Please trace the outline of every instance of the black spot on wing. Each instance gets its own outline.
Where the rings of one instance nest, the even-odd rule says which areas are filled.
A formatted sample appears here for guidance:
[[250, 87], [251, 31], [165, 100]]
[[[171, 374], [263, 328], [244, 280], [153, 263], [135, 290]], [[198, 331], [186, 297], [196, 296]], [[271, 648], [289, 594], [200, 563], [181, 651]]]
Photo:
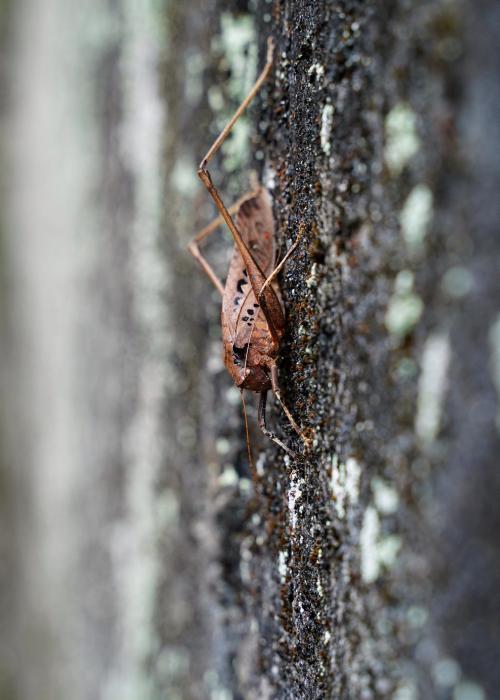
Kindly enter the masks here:
[[247, 284], [247, 282], [246, 280], [242, 278], [243, 279], [238, 280], [237, 286], [237, 290], [241, 295], [243, 292], [243, 291], [242, 287]]

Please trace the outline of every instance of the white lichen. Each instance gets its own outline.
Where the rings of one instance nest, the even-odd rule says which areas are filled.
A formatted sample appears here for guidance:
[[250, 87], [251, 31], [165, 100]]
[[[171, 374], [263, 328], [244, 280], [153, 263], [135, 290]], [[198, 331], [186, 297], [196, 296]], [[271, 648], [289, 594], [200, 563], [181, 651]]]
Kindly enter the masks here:
[[239, 480], [238, 475], [233, 466], [228, 465], [220, 475], [218, 481], [220, 487], [233, 487], [237, 485]]
[[372, 583], [378, 578], [383, 568], [390, 569], [395, 563], [402, 544], [401, 538], [397, 535], [380, 536], [381, 528], [380, 520], [378, 512], [375, 507], [370, 505], [366, 509], [364, 514], [360, 537], [361, 572], [362, 578], [365, 583]]
[[395, 282], [395, 292], [402, 295], [408, 293], [412, 291], [414, 282], [414, 273], [410, 270], [401, 270], [396, 277]]
[[298, 500], [302, 497], [302, 492], [300, 488], [304, 481], [302, 480], [297, 481], [297, 477], [296, 472], [292, 472], [291, 481], [292, 481], [291, 486], [289, 490], [288, 497], [288, 506], [290, 517], [290, 521], [292, 529], [295, 529], [297, 522], [297, 517], [296, 504]]
[[380, 568], [384, 567], [388, 569], [392, 568], [396, 562], [397, 558], [402, 546], [402, 541], [399, 535], [392, 534], [379, 539], [377, 543], [377, 555]]
[[416, 115], [409, 105], [405, 103], [398, 103], [388, 114], [386, 118], [385, 127], [386, 142], [384, 156], [389, 169], [393, 175], [398, 175], [418, 150], [420, 144], [416, 129]]
[[265, 467], [266, 457], [265, 453], [261, 453], [258, 458], [255, 464], [256, 471], [259, 476], [263, 476], [265, 472]]
[[251, 492], [252, 486], [252, 480], [245, 477], [240, 477], [238, 483], [239, 488], [243, 495], [244, 494], [248, 494]]
[[218, 112], [222, 110], [224, 106], [224, 101], [222, 91], [219, 85], [210, 85], [207, 90], [207, 99], [210, 109], [214, 112]]
[[379, 513], [386, 515], [392, 514], [396, 512], [399, 504], [399, 497], [397, 491], [386, 482], [379, 478], [374, 478], [371, 483], [375, 504]]
[[417, 258], [421, 256], [424, 251], [427, 230], [432, 217], [433, 198], [431, 190], [425, 184], [419, 184], [412, 189], [405, 202], [401, 211], [400, 220], [402, 234], [410, 257]]
[[334, 108], [332, 104], [326, 104], [323, 108], [321, 118], [320, 141], [323, 152], [328, 156], [331, 152], [331, 136], [333, 124], [333, 120]]
[[322, 83], [325, 73], [324, 66], [317, 62], [315, 62], [310, 66], [308, 70], [308, 74], [310, 77], [314, 77], [317, 89], [321, 88]]
[[193, 195], [197, 191], [198, 183], [192, 161], [181, 155], [177, 159], [171, 173], [171, 182], [179, 194], [189, 197]]
[[317, 286], [318, 278], [318, 267], [317, 263], [313, 263], [311, 267], [310, 273], [306, 279], [306, 285], [311, 289], [316, 287]]
[[227, 455], [230, 449], [230, 442], [225, 438], [221, 438], [216, 439], [216, 443], [215, 445], [217, 453], [221, 456]]
[[380, 569], [380, 564], [378, 559], [376, 545], [380, 530], [380, 523], [378, 513], [374, 507], [368, 506], [365, 511], [360, 536], [361, 572], [362, 578], [365, 583], [373, 583], [378, 577]]
[[267, 163], [266, 163], [264, 168], [262, 180], [263, 184], [268, 190], [272, 191], [275, 189], [277, 182], [277, 175], [276, 170]]
[[342, 520], [346, 514], [346, 506], [347, 502], [353, 505], [357, 503], [359, 498], [359, 484], [361, 472], [361, 467], [355, 458], [351, 457], [347, 459], [345, 463], [339, 462], [337, 455], [334, 455], [332, 459], [332, 476], [331, 487], [337, 515]]
[[357, 504], [359, 497], [359, 485], [361, 473], [361, 467], [357, 460], [353, 457], [349, 457], [346, 461], [346, 468], [345, 489], [351, 504]]
[[278, 570], [281, 582], [283, 583], [286, 581], [287, 571], [287, 553], [281, 549], [278, 554]]
[[447, 386], [447, 376], [451, 353], [449, 339], [446, 333], [436, 332], [429, 336], [424, 346], [421, 367], [418, 391], [417, 412], [415, 423], [415, 430], [418, 437], [425, 445], [432, 443], [438, 435], [441, 421], [442, 410]]

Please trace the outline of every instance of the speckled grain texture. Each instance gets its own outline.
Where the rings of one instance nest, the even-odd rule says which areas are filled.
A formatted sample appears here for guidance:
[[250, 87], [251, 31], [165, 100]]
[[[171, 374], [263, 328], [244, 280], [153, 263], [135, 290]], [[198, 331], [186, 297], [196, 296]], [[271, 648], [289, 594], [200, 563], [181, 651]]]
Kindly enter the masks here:
[[[478, 36], [465, 37], [464, 25], [475, 9], [459, 3], [313, 3], [297, 2], [261, 2], [258, 7], [260, 47], [271, 32], [276, 40], [274, 72], [261, 98], [258, 148], [266, 155], [262, 178], [271, 187], [283, 250], [304, 230], [304, 240], [281, 277], [289, 319], [280, 368], [287, 403], [315, 438], [311, 455], [292, 462], [270, 447], [258, 464], [261, 477], [237, 548], [226, 551], [225, 578], [245, 615], [243, 639], [236, 651], [236, 698], [416, 698], [481, 697], [495, 686], [495, 666], [487, 661], [495, 644], [481, 632], [456, 630], [453, 620], [469, 611], [470, 625], [482, 618], [493, 603], [497, 564], [478, 549], [468, 574], [457, 576], [463, 585], [442, 577], [440, 558], [447, 551], [447, 567], [469, 567], [454, 549], [475, 537], [453, 513], [470, 488], [453, 453], [466, 419], [447, 407], [465, 404], [463, 378], [485, 373], [482, 395], [489, 408], [481, 419], [493, 443], [481, 464], [488, 473], [496, 459], [495, 406], [490, 350], [486, 345], [466, 348], [452, 334], [465, 338], [467, 325], [479, 323], [486, 340], [498, 303], [498, 283], [493, 258], [486, 264], [471, 216], [484, 172], [469, 141], [474, 124], [464, 79], [470, 79], [473, 92], [488, 78], [488, 70], [472, 69]], [[487, 287], [465, 313], [458, 296], [468, 293], [468, 251], [472, 251]], [[285, 422], [277, 419], [289, 442], [300, 446]], [[491, 43], [483, 50], [491, 65], [496, 64]], [[471, 358], [467, 374], [457, 369], [464, 357]], [[450, 613], [449, 596], [460, 602], [459, 612]], [[488, 585], [473, 583], [486, 569]], [[489, 501], [478, 489], [479, 503]], [[464, 649], [483, 649], [470, 656]]]
[[[498, 695], [499, 580], [498, 530], [500, 395], [499, 203], [499, 12], [494, 0], [371, 0], [194, 0], [70, 2], [28, 0], [15, 6], [16, 27], [2, 14], [1, 163], [2, 192], [1, 321], [7, 340], [0, 362], [2, 389], [1, 435], [2, 537], [0, 696], [3, 700], [75, 699], [130, 700], [494, 700]], [[186, 253], [187, 241], [215, 214], [208, 195], [196, 178], [196, 166], [250, 85], [271, 34], [276, 46], [272, 75], [211, 169], [227, 203], [247, 189], [252, 168], [271, 191], [282, 252], [302, 233], [302, 242], [280, 276], [288, 321], [279, 366], [285, 401], [313, 441], [308, 454], [271, 400], [269, 422], [302, 456], [292, 461], [258, 433], [254, 401], [248, 396], [250, 429], [259, 480], [251, 483], [240, 400], [221, 362], [220, 298]], [[228, 236], [217, 234], [206, 253], [222, 278], [232, 250]]]

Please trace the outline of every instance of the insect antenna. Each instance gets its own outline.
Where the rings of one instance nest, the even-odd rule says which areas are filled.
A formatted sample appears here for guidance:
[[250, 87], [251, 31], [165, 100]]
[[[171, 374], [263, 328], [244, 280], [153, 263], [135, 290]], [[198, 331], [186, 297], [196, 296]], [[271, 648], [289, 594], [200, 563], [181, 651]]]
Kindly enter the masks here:
[[240, 391], [243, 409], [244, 419], [245, 424], [246, 442], [248, 454], [250, 470], [254, 483], [258, 483], [258, 476], [252, 454], [251, 449], [247, 415], [246, 406], [244, 398], [244, 392], [242, 388]]
[[279, 264], [277, 264], [275, 268], [265, 281], [260, 291], [259, 298], [259, 302], [265, 288], [269, 286], [274, 279], [280, 272], [283, 267], [289, 258], [293, 253], [299, 244], [303, 235], [304, 231], [304, 227], [301, 227], [295, 241], [288, 250]]

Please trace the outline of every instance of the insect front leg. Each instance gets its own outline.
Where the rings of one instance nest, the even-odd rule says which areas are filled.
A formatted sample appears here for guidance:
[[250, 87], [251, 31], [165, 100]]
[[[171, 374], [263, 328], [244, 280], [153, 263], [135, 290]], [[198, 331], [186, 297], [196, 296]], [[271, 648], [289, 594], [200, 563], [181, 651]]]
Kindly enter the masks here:
[[307, 448], [310, 442], [296, 422], [282, 399], [278, 381], [278, 370], [276, 364], [272, 364], [271, 367], [271, 378], [272, 390], [278, 401], [282, 409], [286, 415], [292, 427], [301, 438], [306, 446]]
[[298, 456], [289, 448], [271, 431], [267, 428], [266, 421], [267, 390], [260, 393], [258, 411], [258, 420], [261, 432], [283, 449], [290, 457], [295, 458]]

